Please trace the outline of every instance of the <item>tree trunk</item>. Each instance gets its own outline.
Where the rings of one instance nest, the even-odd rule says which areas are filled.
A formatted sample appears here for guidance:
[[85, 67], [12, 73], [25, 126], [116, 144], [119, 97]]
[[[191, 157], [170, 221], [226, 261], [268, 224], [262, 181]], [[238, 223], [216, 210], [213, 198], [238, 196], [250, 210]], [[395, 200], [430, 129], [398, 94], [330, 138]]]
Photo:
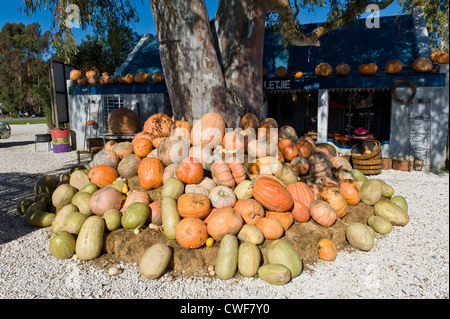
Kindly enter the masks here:
[[258, 0], [219, 0], [218, 9], [214, 21], [214, 28], [219, 59], [221, 63], [227, 87], [232, 91], [235, 105], [242, 115], [248, 112], [254, 113], [258, 117], [262, 119], [264, 111], [263, 108], [263, 92], [262, 77], [263, 55], [266, 11], [266, 1]]
[[232, 95], [227, 87], [215, 48], [208, 15], [204, 1], [194, 0], [166, 0], [162, 1], [156, 0], [150, 0], [159, 42], [161, 60], [175, 119], [180, 119], [184, 116], [187, 121], [192, 122], [208, 112], [215, 112], [222, 115], [228, 127], [236, 127], [239, 119], [239, 112], [234, 104]]

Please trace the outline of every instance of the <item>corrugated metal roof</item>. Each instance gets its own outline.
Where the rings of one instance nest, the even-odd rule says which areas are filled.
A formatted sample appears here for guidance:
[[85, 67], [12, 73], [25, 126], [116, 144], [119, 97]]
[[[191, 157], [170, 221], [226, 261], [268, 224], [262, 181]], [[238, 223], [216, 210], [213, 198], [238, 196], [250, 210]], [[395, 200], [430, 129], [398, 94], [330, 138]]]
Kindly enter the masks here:
[[[352, 69], [352, 74], [357, 75], [358, 66], [367, 63], [374, 63], [383, 68], [389, 60], [398, 59], [405, 65], [411, 64], [418, 56], [417, 47], [415, 39], [413, 19], [411, 15], [403, 15], [399, 16], [385, 17], [380, 18], [380, 28], [368, 28], [363, 18], [351, 24], [347, 27], [342, 27], [326, 34], [320, 38], [321, 47], [310, 46], [304, 47], [291, 46], [284, 50], [278, 36], [266, 31], [265, 37], [264, 58], [263, 67], [267, 69], [269, 76], [273, 76], [276, 68], [280, 66], [286, 67], [289, 75], [294, 71], [301, 71], [305, 74], [314, 72], [315, 67], [322, 62], [328, 62], [333, 68], [341, 63], [347, 63]], [[309, 33], [320, 24], [301, 25], [304, 33]]]
[[[351, 75], [358, 76], [357, 69], [360, 64], [372, 62], [383, 68], [390, 59], [399, 59], [405, 65], [411, 64], [418, 56], [414, 32], [414, 24], [412, 14], [388, 17], [380, 17], [380, 28], [368, 28], [365, 23], [365, 19], [361, 19], [351, 24], [347, 27], [342, 27], [326, 34], [320, 38], [321, 47], [300, 47], [292, 46], [285, 49], [276, 35], [266, 31], [264, 49], [263, 66], [269, 72], [269, 77], [273, 76], [276, 68], [280, 66], [286, 66], [290, 75], [294, 71], [301, 71], [306, 75], [314, 75], [315, 66], [322, 62], [327, 62], [334, 67], [342, 62], [350, 65], [352, 69]], [[133, 58], [126, 62], [121, 69], [121, 76], [128, 73], [135, 74], [142, 71], [152, 74], [157, 71], [162, 72], [157, 38], [152, 36], [133, 54]], [[305, 33], [311, 32], [320, 23], [302, 25], [301, 27]]]

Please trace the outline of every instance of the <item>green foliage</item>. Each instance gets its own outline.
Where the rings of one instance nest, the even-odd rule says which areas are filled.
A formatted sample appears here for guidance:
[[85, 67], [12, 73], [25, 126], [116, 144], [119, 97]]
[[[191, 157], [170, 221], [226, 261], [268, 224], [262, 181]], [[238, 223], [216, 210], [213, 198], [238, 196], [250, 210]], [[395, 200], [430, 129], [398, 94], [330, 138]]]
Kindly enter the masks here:
[[[39, 23], [33, 23], [27, 26], [22, 23], [6, 23], [2, 28], [0, 32], [0, 102], [3, 106], [6, 112], [17, 113], [20, 111], [25, 111], [37, 113], [47, 106], [44, 100], [36, 95], [34, 88], [36, 86], [48, 88], [48, 66], [44, 59], [48, 53], [50, 33], [48, 32], [42, 33]], [[50, 99], [50, 95], [48, 90], [48, 99]]]
[[[449, 0], [425, 0], [424, 12], [428, 31], [433, 51], [440, 50], [447, 52], [449, 52], [449, 32], [448, 28], [449, 18]], [[401, 6], [403, 12], [408, 14], [412, 12], [413, 7], [419, 0], [398, 0], [398, 2]]]
[[54, 26], [52, 42], [52, 47], [55, 49], [60, 61], [67, 64], [73, 64], [73, 58], [78, 52], [77, 44], [73, 35], [69, 24], [67, 23], [71, 10], [66, 10], [69, 4], [78, 6], [79, 10], [79, 25], [84, 31], [87, 27], [91, 27], [94, 34], [104, 37], [111, 28], [124, 27], [139, 21], [138, 13], [135, 4], [135, 0], [120, 0], [122, 1], [108, 0], [101, 1], [93, 0], [73, 0], [69, 1], [51, 0], [24, 0], [21, 9], [29, 15], [33, 14], [44, 9], [52, 13], [53, 17], [52, 25]]

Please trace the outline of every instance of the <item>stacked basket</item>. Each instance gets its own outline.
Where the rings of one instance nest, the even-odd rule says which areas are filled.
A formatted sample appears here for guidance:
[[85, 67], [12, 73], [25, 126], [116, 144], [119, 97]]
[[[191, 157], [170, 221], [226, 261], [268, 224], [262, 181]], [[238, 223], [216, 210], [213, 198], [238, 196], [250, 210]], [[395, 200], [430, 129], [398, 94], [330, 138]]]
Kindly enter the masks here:
[[[376, 175], [381, 173], [382, 165], [382, 154], [381, 149], [380, 142], [376, 140], [372, 141], [367, 141], [360, 143], [356, 145], [351, 149], [352, 161], [353, 168], [357, 169], [367, 175]], [[367, 152], [368, 149], [371, 152]]]

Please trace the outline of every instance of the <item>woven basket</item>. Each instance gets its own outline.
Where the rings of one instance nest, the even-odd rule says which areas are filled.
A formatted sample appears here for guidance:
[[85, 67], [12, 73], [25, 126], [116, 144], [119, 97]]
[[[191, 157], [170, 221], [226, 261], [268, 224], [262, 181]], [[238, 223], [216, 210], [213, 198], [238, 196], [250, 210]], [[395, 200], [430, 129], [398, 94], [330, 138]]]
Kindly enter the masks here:
[[[367, 141], [360, 143], [356, 145], [351, 149], [352, 163], [353, 168], [359, 170], [366, 175], [376, 175], [381, 173], [383, 163], [380, 142], [376, 140], [371, 141]], [[371, 153], [365, 154], [363, 154], [367, 146]], [[364, 155], [355, 156], [355, 154], [362, 154]]]

